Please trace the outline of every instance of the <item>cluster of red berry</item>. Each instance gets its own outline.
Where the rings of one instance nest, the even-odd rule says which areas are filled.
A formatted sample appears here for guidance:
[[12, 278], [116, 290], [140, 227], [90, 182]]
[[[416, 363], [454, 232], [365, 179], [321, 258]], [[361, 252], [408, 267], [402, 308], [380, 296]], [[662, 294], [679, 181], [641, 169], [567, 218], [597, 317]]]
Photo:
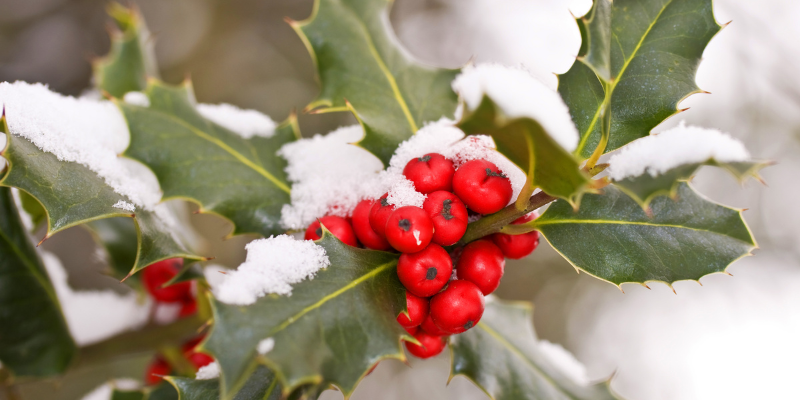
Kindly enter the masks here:
[[[452, 161], [437, 153], [431, 153], [412, 160], [405, 166], [403, 173], [414, 185], [417, 191], [428, 196], [421, 207], [407, 206], [397, 208], [387, 202], [388, 193], [377, 200], [363, 200], [355, 209], [351, 219], [334, 216], [323, 217], [309, 226], [305, 233], [305, 240], [318, 240], [322, 234], [320, 223], [343, 242], [356, 247], [359, 241], [367, 248], [378, 250], [394, 249], [402, 253], [398, 261], [397, 272], [400, 280], [406, 288], [407, 314], [400, 314], [396, 320], [421, 344], [407, 343], [407, 350], [417, 357], [428, 358], [437, 355], [445, 348], [447, 336], [464, 332], [477, 324], [484, 313], [484, 297], [496, 289], [504, 272], [505, 258], [519, 259], [531, 253], [538, 246], [539, 234], [535, 231], [521, 235], [495, 234], [449, 251], [444, 248], [456, 244], [466, 232], [470, 214], [491, 214], [501, 210], [510, 202], [513, 193], [510, 180], [491, 162], [482, 159], [469, 161], [456, 169]], [[537, 214], [531, 213], [513, 222], [519, 224], [535, 219]]]
[[[163, 286], [175, 277], [183, 267], [183, 259], [177, 258], [160, 261], [149, 266], [142, 271], [142, 281], [147, 292], [152, 296], [156, 303], [175, 304], [180, 304], [179, 317], [187, 317], [197, 312], [197, 303], [191, 282], [179, 282], [166, 287]], [[190, 340], [182, 345], [183, 356], [197, 369], [209, 364], [214, 361], [213, 357], [205, 353], [196, 351], [195, 347], [203, 340], [204, 334]], [[161, 376], [172, 374], [172, 367], [162, 356], [157, 355], [148, 367], [145, 376], [145, 384], [150, 385], [158, 385], [161, 381]]]

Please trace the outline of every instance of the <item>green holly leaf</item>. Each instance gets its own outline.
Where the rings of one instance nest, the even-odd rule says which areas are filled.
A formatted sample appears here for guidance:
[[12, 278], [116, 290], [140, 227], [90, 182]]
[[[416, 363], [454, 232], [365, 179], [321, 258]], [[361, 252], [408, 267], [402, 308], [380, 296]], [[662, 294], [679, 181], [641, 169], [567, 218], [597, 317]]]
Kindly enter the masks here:
[[10, 369], [18, 376], [51, 376], [64, 372], [77, 352], [76, 345], [72, 339], [60, 308], [60, 304], [46, 271], [33, 245], [29, 241], [13, 199], [10, 188], [0, 186], [0, 361], [4, 367]]
[[[264, 366], [258, 366], [239, 391], [233, 398], [235, 400], [251, 400], [255, 399], [264, 400], [280, 400], [282, 397], [282, 389], [280, 384], [274, 373]], [[178, 392], [180, 400], [199, 400], [216, 399], [220, 398], [220, 386], [219, 379], [200, 380], [196, 379], [180, 377], [165, 377], [165, 379], [173, 385]]]
[[272, 137], [254, 137], [246, 139], [202, 117], [195, 108], [195, 102], [190, 84], [175, 87], [152, 81], [146, 92], [150, 102], [149, 108], [117, 102], [128, 123], [131, 135], [131, 143], [125, 155], [142, 162], [156, 174], [166, 199], [178, 198], [192, 201], [200, 205], [200, 211], [221, 215], [234, 223], [234, 234], [253, 233], [269, 236], [285, 232], [280, 225], [281, 207], [290, 201], [290, 190], [285, 171], [286, 161], [275, 154], [285, 144], [300, 137], [294, 115], [279, 126]]
[[539, 348], [532, 324], [532, 307], [529, 303], [509, 302], [494, 299], [487, 302], [485, 310], [480, 322], [476, 327], [462, 334], [453, 336], [450, 341], [452, 352], [452, 367], [451, 376], [462, 375], [471, 380], [494, 400], [542, 400], [617, 399], [606, 383], [588, 386], [583, 386], [575, 382], [557, 368]]
[[139, 210], [134, 214], [113, 206], [119, 202], [129, 202], [127, 198], [115, 192], [102, 178], [85, 166], [77, 163], [58, 160], [54, 154], [43, 151], [25, 138], [10, 134], [5, 115], [0, 120], [0, 128], [7, 136], [7, 145], [1, 154], [8, 161], [7, 172], [0, 181], [0, 185], [15, 187], [35, 197], [44, 208], [47, 215], [47, 233], [43, 240], [67, 228], [106, 218], [125, 217], [133, 219], [137, 235], [137, 249], [136, 258], [129, 275], [153, 263], [164, 259], [181, 257], [190, 260], [205, 260], [205, 258], [191, 253], [186, 247], [180, 233], [175, 230], [153, 211]]
[[526, 117], [509, 119], [502, 110], [488, 95], [484, 95], [480, 104], [474, 111], [465, 106], [463, 117], [457, 126], [468, 134], [486, 134], [492, 136], [497, 146], [497, 150], [518, 166], [527, 174], [529, 191], [521, 194], [520, 198], [527, 200], [535, 188], [540, 188], [549, 195], [565, 199], [574, 204], [589, 185], [589, 177], [580, 170], [580, 166], [577, 160], [554, 140], [536, 120]]
[[660, 281], [669, 285], [678, 280], [698, 280], [705, 275], [724, 271], [729, 264], [751, 253], [756, 244], [739, 211], [711, 202], [697, 193], [686, 183], [680, 183], [677, 189], [677, 201], [664, 197], [657, 198], [650, 203], [651, 216], [647, 214], [638, 203], [613, 186], [606, 187], [603, 194], [586, 194], [577, 213], [568, 203], [559, 200], [552, 204], [543, 215], [536, 219], [532, 226], [541, 232], [551, 245], [574, 266], [596, 277], [618, 285], [625, 283], [645, 283], [649, 281]]
[[33, 224], [33, 232], [46, 221], [46, 214], [42, 206], [34, 197], [23, 191], [18, 191], [22, 208], [30, 217]]
[[147, 400], [149, 396], [144, 390], [123, 390], [115, 388], [112, 392], [110, 400]]
[[365, 136], [358, 144], [374, 154], [387, 165], [398, 144], [412, 136], [425, 122], [438, 120], [443, 116], [452, 118], [457, 105], [457, 98], [449, 85], [459, 71], [427, 67], [418, 63], [403, 49], [390, 26], [389, 17], [392, 0], [316, 0], [312, 16], [306, 21], [290, 23], [306, 45], [316, 65], [322, 87], [319, 96], [305, 108], [317, 112], [352, 111], [364, 128]]
[[[405, 291], [396, 274], [397, 254], [356, 248], [345, 245], [326, 230], [323, 236], [317, 243], [325, 249], [330, 262], [330, 267], [319, 271], [313, 279], [296, 284], [290, 296], [269, 295], [248, 306], [229, 305], [213, 300], [214, 324], [208, 341], [202, 345], [218, 360], [222, 370], [221, 389], [223, 399], [230, 399], [259, 361], [270, 366], [279, 378], [285, 395], [298, 386], [311, 383], [326, 387], [333, 384], [348, 396], [371, 366], [384, 358], [406, 359], [399, 340], [407, 334], [396, 321], [396, 316], [405, 309]], [[265, 338], [274, 338], [274, 348], [264, 356], [259, 356], [256, 351], [257, 344]]]
[[111, 30], [111, 49], [108, 55], [95, 61], [93, 64], [95, 83], [98, 89], [106, 92], [115, 97], [121, 97], [127, 92], [144, 90], [147, 85], [147, 77], [158, 77], [153, 45], [153, 40], [140, 13], [135, 9], [125, 7], [117, 3], [111, 3], [108, 7], [108, 12], [116, 23], [116, 29]]
[[107, 218], [88, 222], [85, 225], [94, 238], [96, 243], [101, 246], [107, 256], [108, 265], [110, 268], [109, 274], [120, 279], [127, 276], [135, 264], [137, 252], [137, 231], [133, 221], [129, 218]]
[[667, 118], [679, 112], [678, 103], [689, 95], [701, 92], [694, 80], [703, 51], [710, 40], [720, 29], [713, 16], [711, 0], [616, 0], [596, 0], [591, 11], [578, 21], [583, 41], [578, 58], [569, 71], [559, 77], [559, 91], [567, 104], [581, 135], [581, 140], [575, 154], [587, 159], [600, 144], [604, 129], [608, 130], [604, 153], [617, 149], [634, 140], [648, 135], [650, 130]]

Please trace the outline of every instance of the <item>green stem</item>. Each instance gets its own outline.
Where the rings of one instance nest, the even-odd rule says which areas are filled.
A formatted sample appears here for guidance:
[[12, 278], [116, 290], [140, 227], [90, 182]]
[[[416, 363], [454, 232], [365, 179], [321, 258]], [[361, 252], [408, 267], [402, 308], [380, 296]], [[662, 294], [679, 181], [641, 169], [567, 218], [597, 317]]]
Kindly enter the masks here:
[[456, 245], [464, 245], [478, 239], [497, 232], [503, 227], [509, 224], [520, 217], [556, 200], [557, 198], [550, 196], [543, 192], [538, 192], [531, 197], [525, 210], [518, 210], [515, 204], [511, 204], [500, 211], [496, 213], [486, 216], [479, 220], [469, 224], [467, 230], [462, 238]]

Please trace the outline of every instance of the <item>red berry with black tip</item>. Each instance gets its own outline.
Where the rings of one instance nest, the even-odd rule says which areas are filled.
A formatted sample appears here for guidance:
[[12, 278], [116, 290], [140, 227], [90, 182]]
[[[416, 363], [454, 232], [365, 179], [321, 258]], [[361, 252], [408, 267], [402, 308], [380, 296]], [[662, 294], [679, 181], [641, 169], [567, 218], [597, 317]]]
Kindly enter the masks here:
[[468, 213], [465, 205], [455, 194], [445, 191], [438, 191], [430, 193], [424, 202], [423, 209], [427, 212], [431, 219], [434, 227], [434, 233], [432, 238], [432, 242], [443, 246], [449, 246], [458, 242], [464, 234], [467, 228], [468, 220]]
[[416, 191], [424, 194], [428, 194], [438, 190], [451, 191], [453, 177], [455, 170], [453, 162], [447, 159], [443, 155], [436, 153], [430, 153], [418, 158], [415, 158], [408, 162], [403, 171], [403, 175], [413, 183]]
[[408, 315], [402, 312], [398, 315], [397, 320], [400, 325], [406, 328], [411, 328], [420, 325], [428, 315], [429, 309], [429, 299], [417, 296], [407, 291], [406, 292], [407, 311]]
[[214, 358], [206, 353], [198, 352], [193, 352], [189, 354], [188, 353], [187, 357], [192, 364], [193, 364], [196, 369], [199, 369], [213, 362], [214, 362]]
[[387, 199], [388, 197], [388, 193], [386, 193], [377, 200], [370, 211], [369, 216], [369, 223], [372, 228], [380, 237], [385, 238], [385, 231], [387, 222], [389, 218], [395, 210], [395, 206], [388, 203]]
[[156, 301], [163, 302], [180, 302], [192, 298], [191, 289], [191, 282], [187, 281], [178, 283], [165, 287], [161, 287], [173, 278], [179, 273], [183, 266], [183, 258], [174, 258], [157, 262], [146, 267], [142, 272], [142, 280], [146, 289]]
[[399, 208], [392, 213], [387, 222], [385, 232], [386, 238], [390, 245], [397, 250], [404, 253], [413, 253], [421, 251], [429, 245], [433, 236], [434, 230], [432, 221], [426, 212], [422, 208], [411, 206], [406, 206]]
[[405, 253], [400, 256], [397, 267], [398, 276], [401, 282], [409, 292], [419, 297], [429, 297], [437, 293], [447, 284], [452, 274], [452, 262], [450, 256], [441, 246], [431, 243], [428, 247], [416, 253]]
[[456, 273], [459, 280], [464, 280], [472, 282], [479, 288], [483, 295], [487, 295], [495, 291], [499, 284], [504, 272], [505, 260], [502, 250], [490, 240], [486, 239], [476, 241], [472, 242], [465, 246], [456, 265]]
[[352, 220], [352, 227], [359, 241], [367, 248], [375, 250], [386, 250], [390, 248], [389, 243], [380, 235], [374, 230], [370, 224], [369, 218], [370, 212], [376, 202], [373, 200], [362, 200], [356, 207], [353, 213]]
[[446, 332], [437, 326], [433, 321], [429, 315], [422, 323], [419, 328], [423, 331], [427, 332], [429, 334], [439, 336], [447, 336], [451, 333]]
[[319, 240], [322, 236], [323, 233], [322, 226], [329, 230], [333, 235], [346, 244], [352, 246], [357, 246], [357, 241], [355, 233], [351, 225], [345, 218], [336, 216], [325, 216], [310, 224], [305, 233], [305, 240]]
[[178, 315], [181, 318], [187, 317], [193, 315], [197, 312], [197, 301], [193, 298], [189, 298], [181, 302], [181, 308]]
[[456, 172], [453, 179], [453, 191], [470, 209], [482, 214], [492, 214], [504, 208], [509, 202], [513, 194], [511, 183], [507, 176], [501, 172], [494, 163], [481, 159], [470, 161], [462, 165]]
[[406, 342], [406, 347], [411, 354], [422, 359], [426, 359], [438, 355], [443, 351], [447, 344], [445, 337], [433, 335], [431, 335], [423, 331], [419, 331], [414, 337], [420, 344], [418, 345], [410, 342]]
[[476, 325], [480, 320], [483, 314], [485, 302], [484, 297], [479, 288], [474, 283], [464, 280], [455, 280], [450, 282], [447, 288], [431, 298], [430, 316], [434, 323], [445, 332], [452, 334], [462, 333]]
[[[492, 241], [500, 248], [506, 258], [515, 259], [520, 259], [525, 257], [532, 253], [538, 246], [540, 238], [537, 230], [518, 235], [512, 235], [496, 233], [491, 236]], [[538, 217], [537, 212], [532, 212], [517, 219], [511, 224], [521, 224], [532, 221]]]
[[147, 386], [152, 386], [160, 384], [162, 381], [162, 376], [166, 376], [171, 374], [171, 367], [164, 359], [160, 357], [156, 357], [152, 363], [148, 366], [146, 371], [144, 381]]

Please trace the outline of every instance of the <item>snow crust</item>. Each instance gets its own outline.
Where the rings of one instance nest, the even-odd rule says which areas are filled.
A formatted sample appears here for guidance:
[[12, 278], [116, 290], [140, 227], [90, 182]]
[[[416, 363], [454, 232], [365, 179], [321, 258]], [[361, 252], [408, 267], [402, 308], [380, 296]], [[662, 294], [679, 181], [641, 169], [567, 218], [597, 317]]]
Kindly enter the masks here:
[[750, 154], [741, 142], [718, 130], [686, 125], [683, 120], [678, 126], [660, 133], [648, 136], [635, 141], [626, 146], [617, 154], [610, 158], [608, 172], [610, 179], [617, 180], [640, 176], [646, 172], [655, 177], [669, 170], [682, 165], [706, 162], [710, 160], [715, 160], [719, 162], [730, 162], [745, 161], [750, 158]]
[[195, 378], [199, 380], [204, 380], [215, 379], [220, 376], [220, 367], [218, 362], [214, 361], [200, 368], [197, 372]]
[[120, 209], [131, 212], [135, 212], [135, 206], [132, 204], [128, 202], [121, 200], [120, 200], [112, 206], [112, 207]]
[[200, 114], [207, 119], [234, 132], [243, 138], [248, 139], [254, 137], [270, 137], [274, 135], [277, 124], [268, 116], [255, 110], [246, 110], [227, 103], [219, 104], [198, 104], [197, 109]]
[[553, 139], [567, 151], [572, 151], [577, 147], [579, 135], [565, 103], [557, 92], [535, 78], [527, 70], [494, 64], [482, 64], [475, 66], [467, 66], [452, 83], [453, 90], [458, 93], [469, 110], [476, 110], [485, 95], [492, 99], [509, 118], [528, 117], [538, 122]]
[[292, 290], [291, 284], [313, 277], [318, 270], [329, 266], [330, 262], [323, 248], [312, 241], [297, 240], [287, 235], [273, 237], [255, 240], [246, 245], [247, 255], [245, 262], [240, 265], [237, 270], [228, 272], [225, 279], [215, 293], [217, 299], [228, 304], [248, 305], [254, 303], [258, 298], [270, 293], [285, 295], [290, 295]]
[[268, 353], [274, 348], [275, 342], [273, 338], [267, 338], [260, 341], [257, 346], [257, 351], [259, 354], [264, 355]]

